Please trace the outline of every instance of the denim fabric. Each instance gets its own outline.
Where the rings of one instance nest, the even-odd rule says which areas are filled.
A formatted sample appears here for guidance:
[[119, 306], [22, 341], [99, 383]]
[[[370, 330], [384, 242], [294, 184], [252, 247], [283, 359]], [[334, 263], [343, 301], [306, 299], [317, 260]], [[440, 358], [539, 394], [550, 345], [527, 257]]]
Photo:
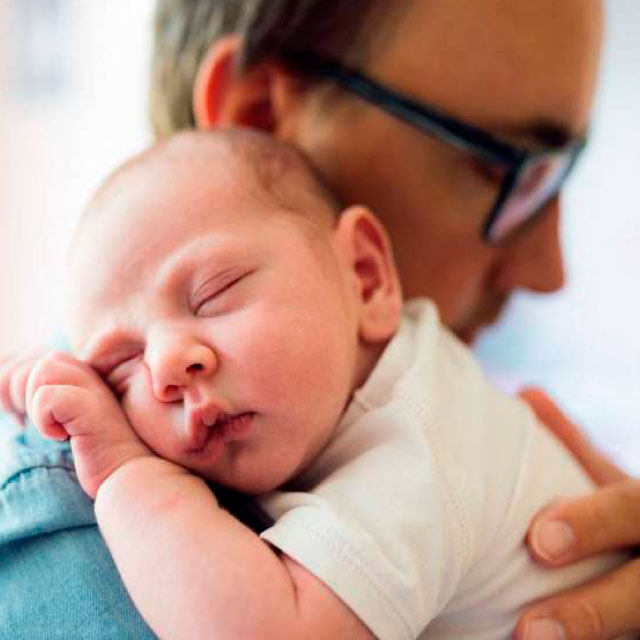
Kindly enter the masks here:
[[151, 639], [155, 637], [139, 615], [125, 590], [96, 525], [92, 501], [86, 496], [77, 482], [68, 445], [45, 441], [32, 429], [21, 432], [7, 415], [0, 414], [0, 640], [67, 640], [76, 638], [103, 640]]

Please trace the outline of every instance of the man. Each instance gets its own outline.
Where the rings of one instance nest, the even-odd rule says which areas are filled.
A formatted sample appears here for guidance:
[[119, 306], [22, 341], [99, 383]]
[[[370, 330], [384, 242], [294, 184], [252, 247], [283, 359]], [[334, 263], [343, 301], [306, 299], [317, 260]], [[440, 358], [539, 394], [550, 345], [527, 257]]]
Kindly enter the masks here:
[[[438, 303], [443, 321], [470, 343], [481, 328], [495, 321], [510, 295], [519, 288], [549, 293], [561, 287], [564, 277], [558, 232], [559, 187], [580, 151], [588, 123], [599, 53], [601, 17], [600, 0], [482, 0], [409, 0], [393, 3], [376, 0], [159, 0], [152, 109], [154, 123], [159, 136], [189, 126], [247, 125], [264, 129], [304, 150], [344, 200], [364, 202], [379, 214], [391, 233], [407, 295], [429, 295]], [[536, 522], [531, 537], [539, 557], [553, 566], [608, 547], [637, 544], [640, 489], [627, 479], [582, 502], [556, 506], [545, 515], [551, 536]], [[640, 626], [637, 599], [640, 571], [633, 561], [613, 575], [575, 593], [537, 606], [521, 621], [519, 638], [608, 638]], [[602, 460], [539, 393], [528, 397], [543, 419], [557, 430], [598, 481], [618, 480], [622, 476]], [[574, 541], [571, 549], [563, 554], [561, 544]], [[105, 568], [105, 589], [113, 574]], [[600, 515], [605, 526], [594, 535]]]
[[[482, 327], [495, 321], [511, 294], [520, 289], [551, 293], [563, 285], [564, 275], [559, 235], [559, 188], [580, 151], [588, 124], [600, 47], [602, 11], [600, 0], [541, 0], [468, 0], [383, 2], [374, 0], [262, 0], [228, 1], [159, 0], [151, 118], [159, 136], [190, 126], [248, 125], [264, 129], [302, 149], [344, 200], [364, 202], [379, 214], [390, 231], [406, 294], [429, 295], [437, 302], [444, 322], [470, 344]], [[524, 395], [548, 426], [559, 435], [603, 489], [586, 499], [556, 505], [540, 517], [530, 531], [533, 556], [551, 568], [606, 549], [625, 547], [640, 543], [640, 485], [606, 461], [539, 391]], [[522, 618], [518, 638], [609, 638], [640, 627], [640, 563], [635, 559], [618, 571], [588, 586], [536, 606]], [[549, 151], [546, 159], [536, 160], [535, 150]]]

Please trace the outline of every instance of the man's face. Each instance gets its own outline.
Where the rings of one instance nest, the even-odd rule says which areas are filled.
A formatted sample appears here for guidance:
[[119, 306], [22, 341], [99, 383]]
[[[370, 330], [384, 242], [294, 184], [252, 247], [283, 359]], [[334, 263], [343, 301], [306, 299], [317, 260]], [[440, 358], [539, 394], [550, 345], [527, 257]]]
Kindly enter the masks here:
[[212, 180], [212, 167], [220, 158], [211, 158], [192, 166], [185, 162], [133, 169], [133, 175], [122, 178], [114, 191], [87, 220], [71, 260], [72, 282], [70, 289], [70, 337], [78, 356], [91, 362], [117, 394], [135, 431], [155, 452], [212, 480], [243, 491], [261, 493], [276, 487], [303, 469], [327, 442], [350, 395], [353, 384], [358, 341], [357, 318], [346, 274], [331, 246], [332, 221], [311, 225], [305, 214], [278, 209], [268, 197], [258, 197], [237, 172], [225, 177], [219, 169]]
[[[443, 321], [470, 343], [480, 328], [495, 321], [511, 294], [519, 288], [551, 293], [563, 285], [564, 275], [559, 236], [559, 198], [554, 198], [536, 218], [498, 247], [487, 246], [481, 238], [481, 228], [501, 186], [494, 169], [347, 93], [337, 103], [312, 102], [292, 135], [346, 201], [366, 204], [381, 218], [391, 235], [406, 296], [429, 296], [437, 302]], [[600, 48], [601, 8], [599, 0], [448, 0], [444, 2], [414, 0], [400, 17], [391, 38], [381, 44], [365, 72], [389, 88], [401, 91], [515, 145], [537, 148], [554, 145], [583, 134], [587, 128]]]

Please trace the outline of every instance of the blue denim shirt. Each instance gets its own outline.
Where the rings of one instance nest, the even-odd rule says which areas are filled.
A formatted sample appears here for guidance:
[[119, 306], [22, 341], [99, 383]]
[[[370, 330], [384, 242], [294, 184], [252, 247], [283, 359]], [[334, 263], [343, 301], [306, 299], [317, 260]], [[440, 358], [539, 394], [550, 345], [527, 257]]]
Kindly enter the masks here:
[[32, 428], [22, 433], [8, 416], [0, 413], [0, 640], [67, 640], [74, 638], [105, 640], [150, 639], [155, 637], [138, 613], [124, 588], [112, 559], [97, 528], [92, 501], [83, 492], [77, 481], [68, 445], [43, 440]]

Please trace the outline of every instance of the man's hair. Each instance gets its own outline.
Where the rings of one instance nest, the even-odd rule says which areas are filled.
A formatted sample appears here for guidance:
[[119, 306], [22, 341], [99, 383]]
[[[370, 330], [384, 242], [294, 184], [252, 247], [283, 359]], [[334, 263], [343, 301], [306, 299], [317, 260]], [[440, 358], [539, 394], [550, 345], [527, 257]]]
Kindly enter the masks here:
[[[394, 4], [406, 4], [409, 0], [400, 0], [396, 3], [388, 0], [157, 0], [154, 24], [154, 49], [152, 69], [150, 111], [152, 126], [157, 137], [165, 137], [178, 130], [195, 127], [192, 98], [193, 88], [199, 66], [210, 46], [227, 34], [237, 34], [241, 48], [237, 63], [239, 72], [270, 57], [286, 62], [285, 54], [292, 51], [309, 51], [360, 64], [366, 60], [373, 38], [378, 36], [384, 22]], [[373, 21], [376, 28], [368, 28]]]

